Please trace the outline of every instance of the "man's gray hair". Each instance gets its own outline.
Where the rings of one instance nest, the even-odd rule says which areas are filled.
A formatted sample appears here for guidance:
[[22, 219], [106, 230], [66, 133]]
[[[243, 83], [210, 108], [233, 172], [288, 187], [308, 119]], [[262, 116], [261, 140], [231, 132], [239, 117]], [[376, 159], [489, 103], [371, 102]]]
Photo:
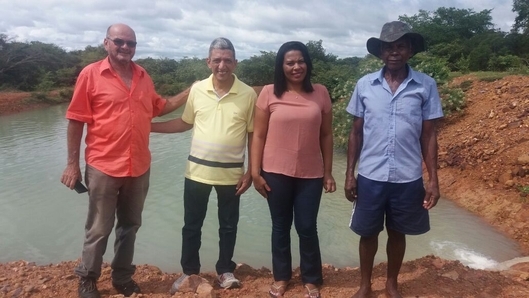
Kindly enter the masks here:
[[235, 51], [234, 47], [232, 43], [229, 39], [222, 37], [220, 37], [213, 40], [209, 48], [209, 54], [211, 57], [212, 50], [216, 49], [223, 50], [231, 50], [233, 53], [233, 58], [235, 58]]

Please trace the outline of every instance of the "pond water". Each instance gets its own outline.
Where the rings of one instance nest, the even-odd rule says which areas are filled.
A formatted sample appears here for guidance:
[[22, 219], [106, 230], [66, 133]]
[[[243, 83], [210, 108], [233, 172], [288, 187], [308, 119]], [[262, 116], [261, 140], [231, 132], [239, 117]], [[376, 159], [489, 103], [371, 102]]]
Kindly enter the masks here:
[[[48, 108], [0, 117], [0, 207], [0, 262], [24, 260], [45, 264], [80, 258], [87, 208], [87, 195], [74, 193], [62, 185], [60, 179], [66, 160], [66, 133], [67, 121], [64, 117], [66, 106], [62, 105]], [[137, 237], [135, 263], [156, 265], [166, 272], [177, 272], [181, 270], [179, 263], [183, 220], [183, 205], [182, 198], [185, 163], [189, 150], [191, 132], [180, 134], [151, 134], [151, 147], [153, 161], [151, 171], [151, 184], [143, 215], [143, 224]], [[474, 268], [491, 268], [504, 261], [521, 256], [515, 242], [501, 234], [478, 217], [458, 207], [448, 199], [441, 199], [438, 205], [431, 211], [431, 231], [425, 235], [408, 237], [405, 261], [432, 254], [446, 259], [459, 260], [464, 264]], [[333, 173], [337, 183], [338, 192], [323, 195], [318, 224], [323, 262], [337, 267], [358, 266], [358, 237], [348, 227], [352, 205], [343, 196], [343, 187], [345, 167], [345, 155], [336, 153]], [[252, 187], [242, 196], [239, 229], [234, 261], [240, 263], [246, 263], [255, 268], [266, 267], [271, 268], [270, 239], [271, 223], [266, 202]], [[213, 191], [203, 229], [201, 256], [202, 270], [212, 271], [218, 255], [218, 242], [215, 192]], [[375, 263], [385, 261], [385, 235], [383, 231], [380, 238], [380, 246]], [[293, 228], [293, 250], [294, 268], [299, 264], [297, 237]], [[110, 243], [104, 261], [110, 261], [112, 257], [112, 246]], [[177, 111], [164, 118], [176, 118], [182, 111]]]

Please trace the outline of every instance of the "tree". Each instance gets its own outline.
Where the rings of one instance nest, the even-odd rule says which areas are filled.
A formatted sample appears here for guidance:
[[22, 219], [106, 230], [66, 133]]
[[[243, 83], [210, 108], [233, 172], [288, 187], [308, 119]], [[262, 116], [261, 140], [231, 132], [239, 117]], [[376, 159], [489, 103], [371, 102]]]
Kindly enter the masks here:
[[311, 39], [306, 45], [310, 56], [313, 61], [318, 60], [324, 62], [332, 62], [336, 61], [337, 58], [338, 57], [332, 54], [327, 54], [322, 44], [323, 42], [322, 40], [316, 41], [312, 41]]
[[70, 66], [71, 60], [67, 52], [63, 49], [53, 44], [48, 44], [36, 41], [21, 43], [23, 42], [17, 42], [3, 34], [0, 34], [0, 77], [3, 87], [10, 87], [26, 91], [32, 91], [45, 78], [47, 86], [55, 84], [54, 78], [56, 78], [55, 72], [63, 68]]
[[267, 52], [265, 51], [261, 51], [261, 55], [257, 56], [253, 56], [238, 63], [237, 67], [236, 72], [240, 79], [246, 83], [251, 86], [261, 86], [273, 83], [274, 77], [275, 61], [276, 57], [276, 53], [272, 51]]
[[104, 58], [108, 55], [103, 45], [96, 46], [96, 47], [88, 45], [89, 46], [86, 46], [84, 50], [79, 50], [71, 52], [73, 56], [75, 56], [78, 60], [78, 65], [79, 65], [81, 69], [87, 65], [91, 63], [95, 62]]
[[512, 33], [516, 33], [520, 32], [524, 34], [529, 34], [529, 2], [526, 0], [513, 0], [513, 6], [512, 11], [516, 13], [515, 21], [512, 28]]
[[[413, 30], [423, 35], [428, 46], [428, 51], [431, 55], [446, 59], [451, 70], [461, 70], [462, 63], [460, 63], [461, 58], [470, 63], [469, 67], [473, 70], [487, 70], [487, 60], [496, 54], [503, 55], [507, 48], [505, 45], [504, 33], [495, 29], [492, 20], [491, 13], [492, 9], [487, 9], [476, 13], [471, 9], [461, 9], [440, 7], [436, 11], [431, 12], [420, 10], [418, 14], [410, 17], [405, 15], [398, 19], [411, 25]], [[490, 47], [484, 52], [480, 52], [475, 49], [479, 46], [481, 50]]]
[[492, 10], [483, 10], [477, 13], [470, 9], [461, 9], [440, 7], [435, 12], [431, 12], [420, 10], [418, 14], [410, 17], [406, 15], [399, 17], [399, 20], [409, 24], [415, 32], [422, 34], [425, 38], [429, 46], [441, 43], [449, 43], [458, 40], [463, 40], [468, 39], [477, 34], [483, 33], [494, 29], [492, 22], [492, 18], [490, 14]]

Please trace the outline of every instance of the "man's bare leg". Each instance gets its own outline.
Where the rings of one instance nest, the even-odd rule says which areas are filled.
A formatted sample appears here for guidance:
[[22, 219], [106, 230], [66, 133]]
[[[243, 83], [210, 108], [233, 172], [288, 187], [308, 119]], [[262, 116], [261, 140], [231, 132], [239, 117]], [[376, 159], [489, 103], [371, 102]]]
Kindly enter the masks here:
[[398, 277], [404, 256], [406, 248], [406, 242], [405, 235], [399, 232], [387, 228], [388, 240], [386, 248], [388, 263], [387, 271], [386, 292], [387, 296], [393, 298], [402, 298], [401, 294], [398, 291]]
[[353, 296], [353, 298], [363, 298], [370, 297], [372, 291], [371, 286], [371, 280], [374, 260], [378, 247], [378, 234], [370, 237], [361, 237], [359, 245], [360, 265], [361, 279], [360, 288]]

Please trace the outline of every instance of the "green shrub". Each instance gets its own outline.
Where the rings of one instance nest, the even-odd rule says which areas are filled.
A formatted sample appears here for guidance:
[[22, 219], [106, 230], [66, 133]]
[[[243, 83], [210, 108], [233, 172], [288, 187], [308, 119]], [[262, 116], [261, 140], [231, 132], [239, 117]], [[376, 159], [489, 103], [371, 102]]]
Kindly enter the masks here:
[[454, 65], [457, 70], [462, 73], [465, 74], [470, 72], [470, 61], [468, 57], [464, 57], [464, 56], [455, 62], [455, 65]]
[[347, 100], [351, 98], [352, 94], [353, 91], [356, 85], [357, 80], [352, 79], [350, 80], [338, 82], [340, 83], [332, 90], [330, 90], [330, 93], [331, 97], [337, 100], [345, 99]]
[[36, 87], [36, 90], [43, 91], [49, 91], [54, 89], [55, 85], [55, 77], [53, 73], [51, 72], [46, 72], [45, 74], [41, 76], [40, 81]]
[[333, 104], [333, 125], [332, 125], [334, 141], [334, 147], [340, 149], [346, 148], [347, 146], [349, 133], [351, 128], [352, 122], [353, 117], [345, 110], [349, 102], [349, 98], [342, 98]]
[[358, 71], [359, 75], [357, 79], [358, 79], [365, 75], [376, 71], [382, 68], [384, 65], [381, 59], [371, 55], [368, 55], [368, 56], [360, 61], [358, 67]]
[[527, 203], [529, 194], [529, 185], [524, 185], [526, 186], [519, 186], [518, 189], [520, 192], [520, 201], [523, 203]]
[[494, 71], [506, 71], [510, 69], [513, 70], [520, 68], [524, 66], [524, 62], [523, 61], [520, 57], [512, 55], [505, 55], [503, 56], [492, 56], [489, 60], [488, 65], [488, 69]]
[[410, 65], [416, 70], [424, 73], [434, 78], [438, 85], [442, 85], [446, 83], [449, 79], [450, 73], [450, 69], [448, 68], [446, 59], [441, 58], [427, 55], [420, 53], [413, 58], [413, 60], [410, 60]]
[[332, 98], [338, 101], [345, 99], [349, 100], [355, 87], [358, 80], [365, 75], [377, 71], [383, 67], [384, 65], [382, 61], [374, 56], [368, 54], [364, 59], [360, 60], [357, 71], [358, 75], [346, 80], [339, 80], [329, 92]]
[[529, 185], [524, 185], [526, 186], [519, 186], [518, 188], [521, 193], [527, 195], [529, 195]]
[[439, 87], [439, 91], [441, 99], [442, 108], [445, 115], [449, 115], [455, 112], [461, 112], [464, 107], [466, 103], [465, 100], [465, 96], [463, 90], [460, 88], [451, 88], [445, 85]]

